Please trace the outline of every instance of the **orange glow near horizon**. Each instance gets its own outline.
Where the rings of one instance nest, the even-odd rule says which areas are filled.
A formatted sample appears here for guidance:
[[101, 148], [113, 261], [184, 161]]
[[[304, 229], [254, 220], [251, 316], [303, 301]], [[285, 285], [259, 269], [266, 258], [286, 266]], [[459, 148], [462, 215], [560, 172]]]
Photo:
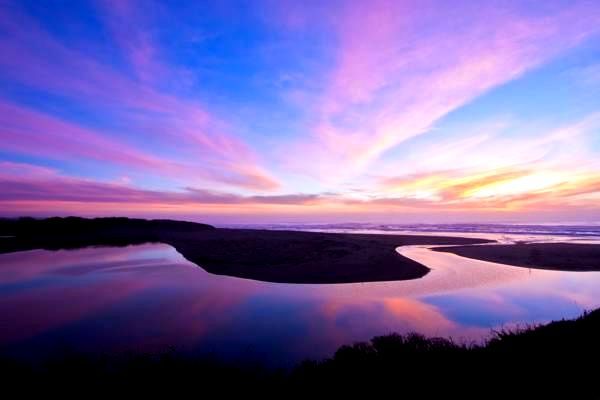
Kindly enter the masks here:
[[442, 1], [424, 4], [403, 0], [345, 1], [319, 5], [257, 2], [247, 9], [231, 8], [229, 17], [208, 6], [200, 12], [195, 5], [148, 7], [137, 0], [124, 1], [117, 6], [104, 0], [92, 6], [45, 8], [36, 12], [21, 2], [9, 2], [0, 9], [0, 77], [0, 216], [99, 215], [136, 215], [185, 218], [221, 222], [248, 221], [269, 223], [290, 221], [481, 222], [600, 222], [600, 6], [586, 0], [537, 4], [527, 1], [448, 4]]

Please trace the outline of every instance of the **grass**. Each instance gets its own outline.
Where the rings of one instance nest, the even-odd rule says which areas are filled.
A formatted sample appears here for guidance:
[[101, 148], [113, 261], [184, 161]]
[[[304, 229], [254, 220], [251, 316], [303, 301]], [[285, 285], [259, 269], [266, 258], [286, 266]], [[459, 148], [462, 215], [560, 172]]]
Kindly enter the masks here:
[[156, 355], [132, 355], [125, 357], [66, 355], [34, 365], [5, 360], [1, 364], [2, 388], [13, 386], [23, 391], [42, 388], [47, 392], [65, 393], [79, 387], [85, 387], [85, 393], [120, 392], [128, 391], [157, 393], [164, 391], [171, 394], [180, 390], [203, 391], [217, 388], [221, 394], [257, 391], [295, 394], [327, 389], [338, 391], [370, 388], [395, 387], [398, 393], [418, 389], [422, 394], [440, 391], [465, 393], [474, 391], [483, 385], [488, 388], [479, 393], [485, 397], [515, 391], [523, 395], [530, 389], [538, 395], [545, 391], [571, 386], [571, 394], [583, 388], [594, 387], [597, 379], [600, 350], [600, 309], [584, 314], [577, 319], [552, 322], [546, 325], [511, 331], [499, 331], [484, 345], [459, 344], [445, 338], [428, 338], [418, 334], [377, 336], [369, 341], [340, 347], [332, 357], [321, 361], [306, 361], [290, 370], [275, 370], [254, 366], [238, 366], [222, 363], [217, 360], [191, 358], [172, 352]]

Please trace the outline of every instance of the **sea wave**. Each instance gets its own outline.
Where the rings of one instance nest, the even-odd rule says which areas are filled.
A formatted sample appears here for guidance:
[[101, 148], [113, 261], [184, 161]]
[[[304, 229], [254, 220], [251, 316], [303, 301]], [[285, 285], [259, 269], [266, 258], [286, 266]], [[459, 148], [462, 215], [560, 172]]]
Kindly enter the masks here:
[[405, 232], [441, 232], [474, 233], [515, 234], [532, 235], [558, 235], [582, 237], [600, 237], [600, 224], [594, 224], [590, 225], [542, 224], [463, 224], [386, 224], [364, 223], [337, 223], [333, 224], [258, 224], [230, 225], [226, 227], [257, 229], [294, 230], [345, 231], [350, 232], [354, 231]]

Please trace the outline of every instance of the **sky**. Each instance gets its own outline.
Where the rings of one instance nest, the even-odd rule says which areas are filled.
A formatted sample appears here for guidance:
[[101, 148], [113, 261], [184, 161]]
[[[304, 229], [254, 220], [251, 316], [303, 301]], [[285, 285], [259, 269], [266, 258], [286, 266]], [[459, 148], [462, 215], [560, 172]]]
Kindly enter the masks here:
[[248, 1], [54, 0], [0, 0], [0, 215], [10, 217], [63, 215], [173, 218], [220, 223], [339, 222], [421, 223], [494, 222], [531, 223], [600, 223], [600, 3], [596, 1], [407, 1], [403, 0], [305, 1]]

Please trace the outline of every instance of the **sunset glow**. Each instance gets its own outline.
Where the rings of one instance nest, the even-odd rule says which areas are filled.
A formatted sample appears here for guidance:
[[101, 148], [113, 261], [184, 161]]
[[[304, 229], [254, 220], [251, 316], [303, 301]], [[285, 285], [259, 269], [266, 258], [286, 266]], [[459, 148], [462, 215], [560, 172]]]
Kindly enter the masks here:
[[[50, 1], [8, 1], [0, 2], [0, 216], [51, 215], [174, 217], [215, 223], [274, 222], [600, 222], [600, 4], [596, 1], [457, 1], [319, 1], [191, 2], [186, 6], [165, 1], [89, 0], [58, 6]], [[390, 302], [391, 311], [404, 305]]]

